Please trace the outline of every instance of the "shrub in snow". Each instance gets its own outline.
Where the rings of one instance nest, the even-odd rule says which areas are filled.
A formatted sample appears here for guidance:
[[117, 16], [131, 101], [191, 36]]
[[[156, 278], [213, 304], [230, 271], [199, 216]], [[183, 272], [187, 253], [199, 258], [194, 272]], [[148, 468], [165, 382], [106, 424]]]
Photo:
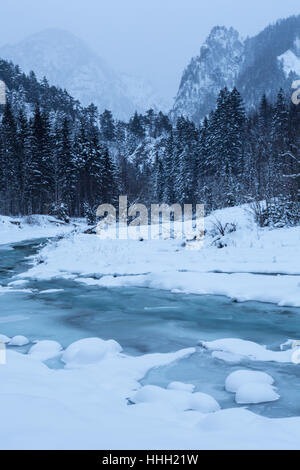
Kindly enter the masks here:
[[20, 347], [29, 344], [29, 339], [24, 336], [16, 336], [12, 338], [9, 343], [10, 346], [16, 346]]
[[60, 354], [62, 350], [62, 346], [57, 342], [55, 341], [45, 340], [43, 341], [38, 341], [30, 349], [28, 354], [35, 358], [36, 359], [43, 361], [56, 357]]
[[221, 236], [223, 237], [228, 234], [236, 232], [237, 228], [237, 227], [236, 223], [222, 223], [219, 219], [215, 218], [215, 221], [211, 223], [213, 227], [212, 231], [212, 235], [215, 236]]
[[41, 217], [37, 215], [29, 215], [24, 217], [23, 222], [28, 225], [37, 226], [41, 226]]
[[300, 220], [300, 203], [297, 201], [292, 201], [286, 197], [282, 197], [280, 198], [274, 198], [267, 201], [261, 202], [254, 202], [251, 206], [251, 210], [254, 214], [255, 220], [260, 227], [280, 227], [298, 225]]
[[87, 338], [73, 343], [66, 349], [62, 356], [62, 361], [69, 365], [85, 365], [92, 364], [98, 362], [102, 360], [108, 355], [116, 355], [122, 351], [122, 347], [114, 340], [110, 340], [106, 341], [99, 338]]
[[260, 384], [273, 385], [274, 380], [271, 376], [266, 373], [257, 371], [243, 370], [239, 370], [234, 372], [228, 376], [225, 383], [225, 390], [232, 393], [236, 393], [240, 387], [249, 383], [255, 383]]
[[0, 343], [6, 344], [10, 342], [11, 340], [10, 338], [5, 335], [0, 334]]
[[270, 402], [277, 401], [280, 397], [275, 391], [271, 385], [264, 383], [248, 383], [241, 386], [237, 391], [235, 399], [236, 403], [241, 404], [257, 404]]
[[96, 225], [97, 217], [96, 215], [97, 209], [96, 205], [95, 207], [90, 206], [88, 203], [84, 203], [84, 215], [87, 221], [88, 225], [92, 226], [95, 225]]
[[67, 206], [63, 203], [54, 203], [51, 205], [50, 214], [51, 215], [64, 222], [68, 224], [70, 223], [70, 219], [68, 215], [68, 210]]
[[230, 241], [228, 237], [231, 234], [237, 231], [237, 227], [236, 223], [223, 223], [218, 219], [214, 219], [216, 220], [212, 223], [212, 227], [211, 234], [214, 238], [212, 244], [218, 248], [223, 248], [227, 246]]
[[180, 382], [173, 382], [169, 384], [167, 388], [170, 390], [174, 390], [185, 391], [192, 393], [194, 391], [195, 387], [193, 384], [187, 384]]

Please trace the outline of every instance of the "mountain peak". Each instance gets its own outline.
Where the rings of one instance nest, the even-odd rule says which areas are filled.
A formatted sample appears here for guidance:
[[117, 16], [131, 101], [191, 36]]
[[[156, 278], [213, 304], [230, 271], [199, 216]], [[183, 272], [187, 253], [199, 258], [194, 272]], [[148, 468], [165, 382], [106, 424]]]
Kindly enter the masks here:
[[172, 115], [175, 119], [182, 114], [199, 123], [209, 112], [215, 108], [217, 96], [222, 88], [226, 87], [230, 89], [237, 87], [243, 97], [248, 108], [255, 107], [259, 102], [264, 92], [271, 101], [275, 98], [280, 88], [290, 92], [291, 88], [291, 81], [300, 77], [300, 16], [281, 20], [265, 29], [257, 35], [244, 41], [235, 29], [222, 26], [217, 26], [212, 29], [207, 39], [200, 49], [200, 55], [193, 58], [188, 66], [184, 71], [177, 96], [173, 108]]
[[244, 44], [240, 39], [238, 32], [232, 28], [227, 28], [224, 26], [217, 26], [212, 29], [207, 39], [200, 49], [200, 55], [193, 58], [188, 66], [184, 71], [179, 90], [172, 113], [175, 118], [182, 114], [191, 118], [198, 122], [214, 108], [219, 90], [225, 87], [232, 88], [236, 80], [240, 65], [243, 60]]
[[48, 42], [55, 41], [63, 40], [66, 41], [68, 40], [73, 41], [80, 41], [82, 42], [77, 36], [70, 32], [70, 31], [58, 28], [48, 28], [43, 30], [42, 30], [32, 34], [23, 40], [24, 41], [21, 42], [35, 40], [33, 41], [40, 40], [47, 40]]
[[224, 26], [215, 26], [211, 31], [205, 43], [201, 48], [201, 50], [208, 48], [218, 47], [224, 50], [236, 48], [240, 48], [243, 42], [238, 31], [233, 28], [228, 28]]
[[42, 51], [49, 50], [54, 47], [58, 47], [58, 46], [62, 49], [67, 47], [71, 47], [73, 49], [81, 50], [83, 49], [88, 50], [89, 48], [85, 42], [70, 32], [65, 30], [53, 28], [50, 28], [33, 34], [28, 36], [21, 41], [15, 44], [8, 44], [4, 45], [1, 49], [1, 54], [5, 53], [5, 51], [15, 51], [23, 49], [26, 47], [33, 47], [37, 50], [39, 49]]
[[207, 41], [214, 41], [221, 42], [226, 41], [231, 38], [238, 39], [239, 39], [239, 32], [232, 27], [228, 28], [224, 26], [217, 26], [213, 27], [208, 37]]
[[109, 108], [117, 118], [127, 120], [135, 111], [144, 112], [150, 108], [156, 109], [160, 108], [161, 99], [157, 95], [149, 83], [135, 77], [129, 77], [115, 71], [105, 60], [100, 57], [82, 40], [69, 31], [50, 28], [34, 34], [15, 45], [6, 45], [0, 49], [0, 56], [7, 60], [11, 60], [27, 73], [33, 70], [39, 79], [46, 77], [51, 85], [55, 85], [65, 89], [85, 106], [92, 102], [98, 106], [100, 113]]

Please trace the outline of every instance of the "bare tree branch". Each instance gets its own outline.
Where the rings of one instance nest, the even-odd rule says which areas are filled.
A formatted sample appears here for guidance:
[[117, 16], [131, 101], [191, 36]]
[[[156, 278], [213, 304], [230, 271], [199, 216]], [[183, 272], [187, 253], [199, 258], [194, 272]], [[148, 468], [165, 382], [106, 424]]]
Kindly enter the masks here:
[[281, 157], [286, 157], [288, 156], [293, 159], [300, 165], [300, 161], [298, 160], [297, 159], [291, 152], [287, 152], [283, 154], [281, 154]]
[[283, 175], [284, 178], [289, 178], [296, 179], [300, 177], [300, 173], [296, 174], [286, 175]]

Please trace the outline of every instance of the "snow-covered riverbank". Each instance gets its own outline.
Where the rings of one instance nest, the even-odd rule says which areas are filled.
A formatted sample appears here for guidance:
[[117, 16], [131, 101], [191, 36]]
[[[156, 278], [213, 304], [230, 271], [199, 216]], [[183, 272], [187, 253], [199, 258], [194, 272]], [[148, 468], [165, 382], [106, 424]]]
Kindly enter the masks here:
[[[74, 223], [66, 224], [53, 217], [49, 216], [36, 215], [25, 217], [9, 217], [0, 215], [0, 246], [5, 244], [16, 243], [26, 240], [53, 237], [60, 235], [65, 235], [75, 229]], [[76, 227], [80, 224], [83, 225], [83, 222], [76, 220]]]
[[[273, 229], [259, 229], [248, 209], [243, 207], [237, 207], [216, 212], [205, 220], [206, 234], [202, 249], [194, 250], [197, 242], [191, 242], [184, 246], [181, 240], [102, 240], [95, 235], [73, 234], [57, 242], [51, 243], [41, 251], [35, 261], [34, 266], [25, 276], [47, 279], [54, 277], [74, 277], [79, 281], [89, 284], [109, 287], [132, 286], [150, 287], [180, 292], [200, 294], [224, 295], [241, 301], [254, 300], [274, 303], [284, 306], [300, 306], [300, 227]], [[221, 237], [222, 249], [217, 247], [218, 243], [214, 224], [216, 220], [236, 226], [236, 231]]]

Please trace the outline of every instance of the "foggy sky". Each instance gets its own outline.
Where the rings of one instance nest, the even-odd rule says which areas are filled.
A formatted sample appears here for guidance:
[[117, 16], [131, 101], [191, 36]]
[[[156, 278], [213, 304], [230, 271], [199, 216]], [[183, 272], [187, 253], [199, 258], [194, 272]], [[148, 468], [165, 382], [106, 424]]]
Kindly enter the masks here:
[[84, 40], [91, 46], [116, 69], [149, 79], [156, 85], [161, 94], [169, 98], [176, 94], [183, 69], [194, 55], [198, 55], [200, 47], [214, 25], [234, 26], [244, 36], [255, 34], [277, 19], [300, 13], [299, 0], [252, 0], [248, 2], [235, 0], [6, 0], [0, 0], [0, 16], [1, 20], [0, 45], [17, 42], [26, 36], [47, 28], [55, 28], [66, 29]]

